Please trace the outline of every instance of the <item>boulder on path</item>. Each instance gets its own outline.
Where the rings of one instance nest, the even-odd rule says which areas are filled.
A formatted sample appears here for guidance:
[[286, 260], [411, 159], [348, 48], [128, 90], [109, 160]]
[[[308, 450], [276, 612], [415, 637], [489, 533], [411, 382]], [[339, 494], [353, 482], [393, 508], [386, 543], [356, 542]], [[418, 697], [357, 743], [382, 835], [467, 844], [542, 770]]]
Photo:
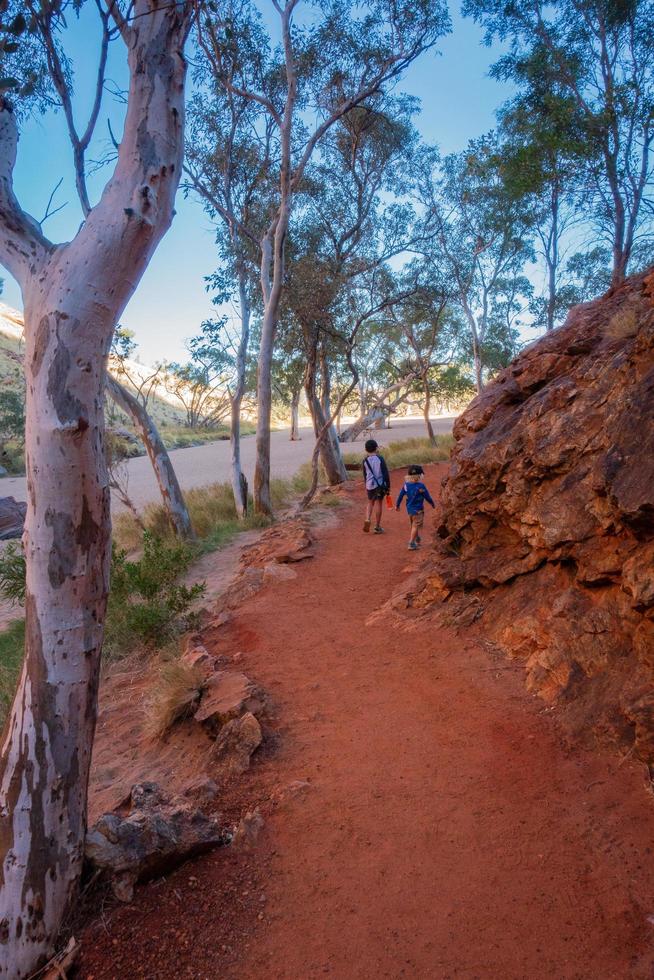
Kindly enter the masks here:
[[156, 783], [142, 783], [134, 786], [125, 805], [110, 813], [104, 814], [87, 834], [85, 852], [87, 860], [91, 866], [104, 872], [110, 876], [114, 893], [119, 900], [128, 902], [132, 899], [134, 886], [137, 882], [169, 871], [184, 861], [227, 842], [228, 838], [215, 820], [208, 817], [181, 797], [168, 798]]
[[216, 672], [210, 676], [203, 690], [199, 706], [194, 715], [195, 720], [203, 724], [212, 733], [217, 735], [223, 726], [232, 719], [237, 718], [246, 712], [258, 713], [262, 707], [261, 695], [258, 689], [246, 675], [240, 672], [223, 670]]
[[232, 719], [226, 723], [220, 731], [210, 753], [210, 767], [213, 772], [214, 767], [227, 774], [241, 774], [249, 768], [251, 756], [262, 743], [262, 733], [260, 725], [255, 716], [251, 712], [247, 712], [240, 717]]
[[27, 507], [27, 503], [18, 501], [12, 496], [0, 497], [0, 540], [6, 540], [20, 538], [22, 534]]
[[443, 486], [439, 544], [407, 604], [418, 608], [434, 606], [455, 623], [473, 597], [481, 614], [478, 624], [488, 640], [524, 663], [530, 688], [549, 701], [559, 700], [575, 730], [598, 730], [636, 745], [637, 753], [653, 762], [654, 680], [654, 273], [633, 277], [607, 297], [573, 308], [564, 326], [531, 345], [476, 398], [455, 423], [452, 465]]

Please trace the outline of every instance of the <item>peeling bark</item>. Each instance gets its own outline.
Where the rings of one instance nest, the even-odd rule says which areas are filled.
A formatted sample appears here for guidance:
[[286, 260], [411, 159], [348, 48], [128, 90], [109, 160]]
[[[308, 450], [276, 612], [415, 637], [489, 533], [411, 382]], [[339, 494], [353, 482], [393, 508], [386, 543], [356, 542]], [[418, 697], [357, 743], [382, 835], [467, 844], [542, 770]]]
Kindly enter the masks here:
[[127, 116], [116, 167], [101, 197], [72, 242], [57, 247], [46, 241], [35, 223], [18, 207], [11, 181], [18, 133], [9, 106], [0, 101], [0, 260], [19, 279], [24, 297], [26, 346], [26, 451], [28, 503], [23, 542], [26, 556], [26, 655], [16, 694], [3, 734], [0, 761], [0, 977], [27, 978], [50, 957], [62, 922], [75, 898], [83, 860], [89, 766], [96, 718], [98, 681], [109, 578], [110, 536], [109, 492], [104, 450], [104, 395], [107, 357], [114, 328], [162, 236], [170, 225], [182, 157], [185, 68], [183, 49], [188, 31], [190, 7], [135, 0], [131, 25], [120, 28], [127, 45], [130, 77]]

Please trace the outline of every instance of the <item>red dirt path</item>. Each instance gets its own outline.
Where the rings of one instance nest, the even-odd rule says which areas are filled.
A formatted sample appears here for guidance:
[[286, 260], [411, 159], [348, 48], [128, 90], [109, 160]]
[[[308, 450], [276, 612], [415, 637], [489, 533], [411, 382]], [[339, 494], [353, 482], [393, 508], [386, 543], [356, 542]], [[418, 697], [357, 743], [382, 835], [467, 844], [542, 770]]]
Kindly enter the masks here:
[[[490, 657], [471, 636], [457, 636], [424, 623], [406, 633], [381, 620], [367, 626], [365, 621], [420, 561], [406, 550], [407, 517], [389, 513], [387, 535], [363, 537], [360, 510], [349, 503], [338, 512], [342, 524], [321, 534], [314, 559], [297, 566], [298, 579], [269, 586], [235, 615], [224, 644], [245, 653], [241, 667], [270, 692], [276, 709], [265, 729], [267, 745], [238, 790], [245, 802], [265, 801], [275, 787], [306, 779], [312, 787], [289, 803], [266, 810], [266, 826], [253, 852], [220, 851], [138, 891], [135, 906], [113, 912], [86, 932], [83, 978], [216, 978], [308, 980], [326, 975], [344, 980], [383, 978], [617, 980], [654, 977], [654, 800], [644, 789], [642, 773], [608, 752], [567, 746], [542, 704], [525, 693], [520, 670]], [[426, 481], [436, 486], [436, 467]]]

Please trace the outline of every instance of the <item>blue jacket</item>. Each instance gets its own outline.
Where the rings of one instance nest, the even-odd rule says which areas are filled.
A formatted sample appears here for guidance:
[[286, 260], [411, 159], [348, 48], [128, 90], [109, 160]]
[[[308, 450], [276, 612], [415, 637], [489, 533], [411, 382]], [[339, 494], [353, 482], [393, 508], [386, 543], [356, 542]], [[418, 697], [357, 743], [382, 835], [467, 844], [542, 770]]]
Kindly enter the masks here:
[[433, 508], [435, 505], [425, 484], [421, 482], [412, 482], [408, 481], [404, 483], [396, 502], [396, 507], [399, 508], [403, 498], [406, 496], [407, 500], [406, 506], [408, 515], [417, 514], [424, 509], [424, 501], [427, 500]]

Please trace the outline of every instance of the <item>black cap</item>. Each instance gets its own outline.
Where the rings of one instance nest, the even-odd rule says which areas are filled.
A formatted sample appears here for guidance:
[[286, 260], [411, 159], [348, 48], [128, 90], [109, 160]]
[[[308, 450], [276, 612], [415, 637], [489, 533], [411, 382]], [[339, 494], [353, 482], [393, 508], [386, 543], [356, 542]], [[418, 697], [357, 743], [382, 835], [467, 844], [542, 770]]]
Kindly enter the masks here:
[[425, 473], [421, 465], [416, 464], [408, 466], [408, 475], [421, 475]]

